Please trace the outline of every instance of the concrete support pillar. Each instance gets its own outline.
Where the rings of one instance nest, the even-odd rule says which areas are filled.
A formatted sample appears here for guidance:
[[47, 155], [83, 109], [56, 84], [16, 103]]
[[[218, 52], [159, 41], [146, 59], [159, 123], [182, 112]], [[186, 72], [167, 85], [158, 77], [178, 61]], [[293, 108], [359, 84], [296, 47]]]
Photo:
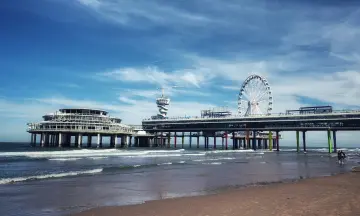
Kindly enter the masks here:
[[246, 142], [247, 148], [250, 148], [251, 144], [250, 143], [250, 131], [247, 130], [246, 133]]
[[[336, 153], [337, 151], [337, 143], [336, 134], [336, 130], [331, 131], [333, 132], [333, 141], [334, 147], [333, 152]], [[36, 140], [36, 137], [35, 138]]]
[[182, 132], [182, 149], [184, 149], [184, 132]]
[[54, 144], [54, 134], [50, 134], [49, 145], [50, 146], [52, 147]]
[[37, 140], [37, 134], [34, 134], [34, 140], [33, 144], [34, 142], [34, 148], [36, 146]]
[[34, 143], [34, 134], [31, 133], [31, 138], [30, 143], [33, 147]]
[[97, 137], [97, 148], [101, 148], [102, 147], [101, 144], [101, 140], [102, 138], [100, 134], [98, 134]]
[[70, 147], [71, 145], [71, 134], [67, 134], [65, 135], [66, 137], [66, 147]]
[[169, 132], [168, 134], [168, 138], [167, 142], [168, 140], [167, 147], [168, 148], [170, 148], [171, 134], [171, 132]]
[[58, 140], [59, 140], [58, 143], [58, 147], [60, 147], [61, 149], [62, 145], [63, 139], [62, 141], [63, 137], [63, 135], [64, 134], [60, 133], [59, 133], [58, 137], [59, 135]]
[[232, 146], [233, 146], [232, 148], [234, 151], [235, 147], [235, 132], [232, 132]]
[[[117, 148], [118, 140], [118, 139], [117, 135], [114, 135], [114, 148]], [[131, 141], [131, 140], [130, 139], [130, 141]]]
[[192, 144], [192, 133], [190, 131], [189, 138], [189, 148], [191, 148]]
[[52, 141], [53, 135], [52, 134], [48, 134], [48, 142], [47, 146], [50, 147], [52, 146]]
[[296, 131], [296, 140], [297, 152], [300, 152], [300, 144], [299, 135], [299, 131]]
[[164, 143], [163, 136], [163, 132], [160, 132], [160, 147], [163, 147]]
[[79, 135], [77, 134], [76, 133], [74, 141], [75, 147], [78, 147], [79, 144], [78, 140], [79, 142]]
[[206, 149], [209, 149], [209, 136], [206, 136]]
[[174, 132], [174, 147], [176, 150], [177, 146], [176, 148], [177, 140], [177, 134], [178, 133]]
[[253, 131], [253, 147], [252, 145], [254, 151], [255, 149], [256, 151], [256, 131]]
[[50, 138], [50, 134], [49, 133], [45, 133], [45, 146], [48, 147], [50, 142], [49, 143]]
[[238, 142], [239, 140], [239, 148], [242, 148], [243, 147], [243, 143], [241, 138], [239, 138]]
[[263, 138], [264, 148], [264, 149], [268, 149], [268, 142], [266, 141], [269, 141], [265, 138], [264, 140]]
[[[134, 137], [134, 145], [135, 147], [139, 147], [139, 145], [138, 145], [138, 139], [137, 139], [138, 137]], [[152, 145], [152, 141], [149, 143], [149, 148]], [[151, 139], [151, 140], [153, 140]]]
[[272, 131], [269, 131], [269, 150], [272, 151], [273, 147], [273, 140], [272, 135]]
[[125, 147], [128, 147], [128, 136], [126, 134], [124, 137], [125, 141], [124, 139]]
[[[129, 136], [129, 147], [133, 146], [132, 145], [132, 136]], [[146, 144], [149, 145], [149, 142]], [[116, 138], [117, 140], [117, 135]]]
[[216, 149], [216, 134], [215, 132], [214, 138], [213, 149]]
[[90, 148], [92, 147], [92, 135], [88, 135], [87, 142], [87, 147]]
[[198, 133], [197, 138], [197, 148], [199, 148], [199, 139], [200, 137]]
[[59, 146], [58, 145], [58, 134], [54, 134], [53, 137], [54, 137], [53, 142], [53, 147]]
[[261, 138], [260, 138], [256, 141], [258, 141], [257, 146], [258, 144], [258, 149], [262, 149], [262, 147]]
[[82, 134], [79, 134], [78, 137], [78, 146], [76, 147], [81, 148], [82, 148]]
[[330, 128], [327, 132], [328, 142], [328, 153], [332, 153], [333, 149], [332, 148], [331, 133]]
[[228, 134], [226, 131], [225, 136], [225, 148], [227, 151], [228, 147]]
[[42, 133], [40, 139], [40, 146], [43, 147], [44, 147], [45, 141], [45, 139], [44, 141], [45, 137], [44, 133]]
[[222, 137], [222, 149], [224, 149], [224, 137]]
[[306, 154], [306, 131], [302, 131], [303, 145], [303, 149]]
[[276, 131], [276, 150], [279, 151], [279, 131]]

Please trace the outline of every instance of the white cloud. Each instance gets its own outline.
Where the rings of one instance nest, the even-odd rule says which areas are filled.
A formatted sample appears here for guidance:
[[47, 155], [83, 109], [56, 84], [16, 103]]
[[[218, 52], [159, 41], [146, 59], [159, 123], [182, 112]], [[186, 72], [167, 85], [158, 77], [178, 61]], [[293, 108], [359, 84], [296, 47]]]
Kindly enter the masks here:
[[147, 67], [145, 68], [122, 68], [113, 70], [109, 72], [101, 72], [96, 74], [95, 78], [99, 80], [115, 80], [123, 82], [139, 82], [155, 84], [159, 87], [169, 87], [173, 86], [188, 87], [199, 87], [204, 83], [205, 79], [204, 73], [200, 71], [199, 72], [186, 70], [182, 70], [170, 72], [163, 71], [156, 67]]
[[56, 84], [62, 87], [69, 88], [81, 88], [81, 86], [77, 84], [73, 83], [58, 83], [60, 84]]
[[122, 96], [118, 98], [120, 99], [119, 100], [125, 103], [130, 104], [135, 104], [138, 102], [135, 100], [133, 100], [127, 97]]
[[[203, 15], [188, 12], [177, 7], [155, 1], [151, 1], [141, 0], [137, 1], [117, 0], [76, 0], [81, 4], [89, 9], [101, 18], [109, 21], [137, 28], [143, 28], [150, 25], [177, 25], [177, 27], [184, 26], [197, 26], [207, 24], [212, 20]], [[149, 22], [149, 23], [144, 22], [144, 19]]]
[[96, 8], [100, 6], [101, 5], [101, 1], [97, 0], [77, 0], [77, 1], [86, 6], [93, 7], [91, 8]]

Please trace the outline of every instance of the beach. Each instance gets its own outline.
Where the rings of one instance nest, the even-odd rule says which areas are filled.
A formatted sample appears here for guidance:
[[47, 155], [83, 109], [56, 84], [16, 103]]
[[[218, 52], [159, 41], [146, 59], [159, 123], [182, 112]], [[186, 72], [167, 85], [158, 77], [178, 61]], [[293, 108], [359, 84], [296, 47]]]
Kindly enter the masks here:
[[201, 196], [177, 198], [145, 202], [144, 204], [114, 207], [100, 207], [72, 215], [74, 216], [139, 216], [143, 215], [152, 216], [237, 216], [266, 216], [270, 215], [285, 216], [303, 215], [310, 216], [314, 215], [339, 216], [351, 216], [360, 215], [360, 172], [350, 172], [352, 173], [340, 174], [334, 176], [305, 179], [289, 183], [275, 183], [269, 185], [225, 190], [216, 194]]

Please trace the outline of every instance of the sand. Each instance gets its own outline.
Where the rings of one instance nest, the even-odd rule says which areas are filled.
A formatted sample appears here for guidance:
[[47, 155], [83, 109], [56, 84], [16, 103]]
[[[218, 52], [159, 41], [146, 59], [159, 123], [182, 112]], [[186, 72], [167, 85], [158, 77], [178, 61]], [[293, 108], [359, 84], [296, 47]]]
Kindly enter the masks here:
[[75, 214], [77, 216], [269, 216], [273, 215], [280, 216], [298, 216], [302, 215], [307, 216], [360, 216], [360, 172], [353, 172], [334, 176], [306, 179], [290, 183], [279, 183], [263, 186], [251, 187], [235, 189], [229, 189], [216, 194], [203, 196], [179, 198], [151, 201], [137, 205], [113, 207], [103, 207], [90, 210]]

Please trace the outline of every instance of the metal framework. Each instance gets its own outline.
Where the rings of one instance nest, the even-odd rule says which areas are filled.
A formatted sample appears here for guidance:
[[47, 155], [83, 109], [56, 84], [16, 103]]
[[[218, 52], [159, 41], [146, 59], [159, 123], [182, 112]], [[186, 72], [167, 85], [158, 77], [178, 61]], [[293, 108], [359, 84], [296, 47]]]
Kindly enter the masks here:
[[204, 118], [222, 117], [231, 116], [232, 114], [228, 107], [216, 107], [216, 108], [205, 110], [201, 110], [201, 117]]
[[270, 115], [272, 110], [273, 101], [272, 94], [270, 86], [268, 82], [265, 78], [258, 75], [250, 75], [244, 82], [240, 90], [238, 98], [238, 111], [239, 115], [248, 116], [259, 115], [263, 114]]

